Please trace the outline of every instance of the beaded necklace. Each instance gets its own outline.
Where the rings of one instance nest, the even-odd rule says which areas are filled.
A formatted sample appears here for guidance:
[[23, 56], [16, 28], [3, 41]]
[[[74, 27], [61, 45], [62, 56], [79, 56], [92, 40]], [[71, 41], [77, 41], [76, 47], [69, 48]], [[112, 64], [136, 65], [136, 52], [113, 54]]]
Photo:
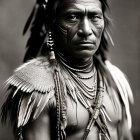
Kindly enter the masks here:
[[[76, 84], [78, 89], [81, 93], [82, 94], [87, 98], [90, 99], [94, 99], [96, 95], [97, 87], [97, 73], [95, 67], [93, 67], [93, 63], [89, 64], [88, 63], [88, 67], [81, 70], [76, 69], [69, 66], [65, 63], [66, 61], [63, 57], [59, 55], [60, 59], [59, 58], [60, 63], [62, 66], [64, 70], [67, 74], [71, 80], [72, 81]], [[92, 79], [93, 81], [92, 85], [91, 87], [86, 84], [85, 85], [85, 80], [90, 80]], [[83, 74], [92, 73], [88, 76], [84, 77], [78, 74], [78, 72], [82, 73]]]
[[71, 71], [66, 69], [65, 69], [69, 74], [70, 77], [72, 81], [76, 84], [79, 91], [81, 91], [81, 95], [82, 93], [86, 98], [90, 99], [94, 99], [96, 95], [97, 87], [97, 73], [95, 72], [93, 76], [91, 78], [93, 77], [93, 83], [92, 87], [91, 87], [86, 84], [78, 77], [76, 77], [78, 76]]
[[[90, 117], [84, 133], [82, 140], [86, 140], [88, 136], [89, 132], [90, 132], [94, 125], [96, 125], [99, 130], [99, 139], [101, 140], [103, 136], [104, 137], [105, 137], [109, 140], [110, 140], [110, 135], [106, 124], [104, 111], [102, 105], [103, 98], [105, 90], [105, 86], [104, 79], [101, 75], [99, 71], [96, 71], [95, 67], [93, 67], [93, 64], [88, 65], [89, 67], [90, 65], [92, 66], [92, 70], [91, 67], [85, 68], [81, 70], [79, 70], [72, 68], [65, 63], [67, 61], [63, 61], [63, 59], [58, 59], [59, 63], [60, 61], [60, 66], [62, 69], [62, 74], [66, 80], [66, 84], [69, 91], [73, 88], [74, 85], [74, 90], [70, 93], [71, 96], [75, 96], [77, 100], [78, 99], [83, 106], [88, 110], [89, 114]], [[82, 78], [78, 76], [77, 72], [87, 73], [87, 71], [90, 72], [92, 71], [93, 74], [87, 77]], [[81, 80], [85, 79], [84, 80], [90, 79], [90, 81], [92, 77], [93, 81], [93, 85], [94, 86], [90, 87], [87, 85]], [[93, 106], [90, 102], [89, 99], [94, 101]], [[74, 91], [76, 93], [71, 93]], [[66, 79], [68, 78], [69, 80]]]
[[[84, 133], [82, 140], [86, 140], [90, 132], [94, 125], [96, 125], [99, 130], [99, 140], [103, 139], [102, 138], [102, 137], [106, 137], [109, 140], [110, 140], [110, 137], [108, 129], [106, 124], [104, 111], [105, 113], [105, 111], [102, 105], [102, 103], [104, 95], [105, 89], [105, 85], [103, 80], [102, 77], [99, 72], [96, 72], [96, 79], [98, 79], [98, 83], [96, 85], [96, 89], [94, 95], [89, 95], [89, 92], [85, 91], [81, 85], [81, 84], [78, 83], [77, 78], [76, 80], [72, 77], [70, 72], [64, 67], [62, 65], [63, 70], [62, 73], [66, 79], [69, 78], [71, 82], [66, 81], [66, 86], [67, 84], [68, 89], [70, 89], [70, 83], [71, 85], [71, 86], [75, 86], [75, 90], [76, 94], [75, 95], [82, 105], [86, 108], [89, 113], [89, 115], [90, 117]], [[88, 99], [92, 99], [94, 103], [92, 105]], [[73, 96], [71, 92], [70, 94], [72, 96]], [[73, 84], [74, 82], [74, 85]]]

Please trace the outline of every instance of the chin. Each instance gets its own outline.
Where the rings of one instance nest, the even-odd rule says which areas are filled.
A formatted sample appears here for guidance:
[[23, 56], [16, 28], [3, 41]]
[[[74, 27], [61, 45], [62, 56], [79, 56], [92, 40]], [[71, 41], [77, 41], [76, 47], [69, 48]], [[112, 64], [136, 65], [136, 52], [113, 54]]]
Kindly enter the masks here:
[[79, 51], [75, 53], [74, 54], [73, 58], [74, 57], [78, 59], [88, 59], [92, 57], [94, 57], [92, 56], [96, 53], [95, 52], [90, 50], [91, 51], [87, 50], [81, 50], [83, 51]]

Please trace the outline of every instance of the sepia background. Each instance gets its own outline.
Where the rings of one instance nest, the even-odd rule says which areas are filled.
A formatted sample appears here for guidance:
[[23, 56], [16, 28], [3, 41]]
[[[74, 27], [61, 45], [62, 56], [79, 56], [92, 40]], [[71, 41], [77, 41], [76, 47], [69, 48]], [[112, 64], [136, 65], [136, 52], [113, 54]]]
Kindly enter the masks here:
[[[115, 45], [116, 46], [111, 48], [110, 53], [111, 61], [115, 64], [127, 75], [131, 85], [134, 95], [135, 103], [132, 107], [133, 128], [133, 132], [135, 140], [139, 140], [140, 136], [140, 0], [111, 0], [111, 10], [113, 21], [112, 35]], [[28, 35], [22, 37], [22, 30], [35, 2], [35, 0], [0, 0], [0, 86], [2, 86], [3, 82], [11, 75], [13, 70], [22, 63], [22, 61], [25, 51], [25, 47]], [[10, 125], [3, 127], [0, 123], [0, 140], [14, 140], [11, 132]], [[0, 92], [1, 96], [3, 93], [1, 87]], [[0, 103], [2, 103], [3, 98], [1, 98]]]

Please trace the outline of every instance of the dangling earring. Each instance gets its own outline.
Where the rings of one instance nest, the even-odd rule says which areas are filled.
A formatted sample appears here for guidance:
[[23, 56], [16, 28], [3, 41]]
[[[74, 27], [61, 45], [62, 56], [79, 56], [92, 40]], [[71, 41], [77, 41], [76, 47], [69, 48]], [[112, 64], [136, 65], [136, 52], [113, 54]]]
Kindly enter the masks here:
[[48, 35], [47, 46], [49, 50], [49, 57], [50, 61], [54, 61], [55, 59], [55, 55], [53, 45], [54, 47], [54, 41], [52, 37], [52, 32], [48, 32]]
[[47, 4], [47, 0], [44, 0], [43, 5], [42, 3], [42, 7], [45, 9], [43, 10], [46, 10]]

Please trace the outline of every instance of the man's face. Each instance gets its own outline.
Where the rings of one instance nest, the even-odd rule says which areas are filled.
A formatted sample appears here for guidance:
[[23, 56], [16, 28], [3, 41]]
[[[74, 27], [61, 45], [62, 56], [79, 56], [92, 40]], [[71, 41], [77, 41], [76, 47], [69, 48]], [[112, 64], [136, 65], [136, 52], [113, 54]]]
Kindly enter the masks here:
[[84, 59], [91, 58], [97, 50], [99, 47], [102, 34], [104, 27], [104, 20], [100, 1], [98, 0], [62, 0], [64, 1], [60, 3], [56, 12], [57, 15], [55, 27], [55, 40], [57, 45], [56, 45], [58, 50], [69, 57], [80, 59]]

